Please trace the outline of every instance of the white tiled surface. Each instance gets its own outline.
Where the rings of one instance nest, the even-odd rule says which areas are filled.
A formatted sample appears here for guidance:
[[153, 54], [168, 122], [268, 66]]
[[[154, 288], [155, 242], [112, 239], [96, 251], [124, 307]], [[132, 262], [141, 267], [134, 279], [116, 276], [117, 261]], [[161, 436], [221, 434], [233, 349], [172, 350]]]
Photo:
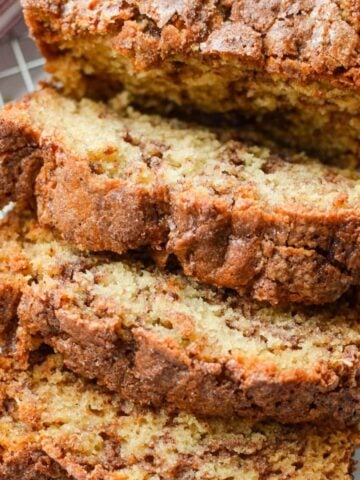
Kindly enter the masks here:
[[[0, 40], [0, 106], [23, 96], [25, 93], [33, 91], [37, 83], [42, 78], [46, 78], [43, 69], [44, 61], [33, 42], [28, 36], [27, 29], [23, 22], [21, 22], [5, 37]], [[360, 448], [356, 456], [359, 463], [358, 471], [355, 476], [356, 480], [360, 480]], [[314, 479], [303, 479], [306, 480], [316, 480]]]

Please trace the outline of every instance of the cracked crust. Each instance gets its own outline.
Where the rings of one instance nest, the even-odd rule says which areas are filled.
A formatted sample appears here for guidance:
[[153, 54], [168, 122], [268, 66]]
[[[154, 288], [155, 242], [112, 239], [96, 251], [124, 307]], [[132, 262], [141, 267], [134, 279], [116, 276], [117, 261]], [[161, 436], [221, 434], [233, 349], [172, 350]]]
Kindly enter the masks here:
[[2, 375], [0, 410], [0, 480], [7, 480], [132, 480], [156, 478], [160, 480], [175, 480], [193, 478], [216, 480], [226, 480], [230, 478], [276, 480], [291, 478], [295, 480], [326, 478], [330, 480], [348, 480], [352, 479], [354, 450], [359, 441], [359, 434], [353, 430], [335, 431], [328, 427], [318, 428], [312, 425], [284, 426], [271, 422], [261, 423], [237, 419], [225, 422], [218, 419], [198, 419], [182, 412], [169, 413], [163, 410], [151, 410], [137, 407], [115, 394], [110, 394], [66, 370], [59, 355], [50, 355], [24, 372], [13, 370]]
[[[119, 42], [124, 41], [123, 49], [130, 56], [136, 57], [137, 67], [156, 65], [169, 54], [189, 54], [191, 50], [205, 54], [210, 52], [234, 56], [259, 65], [273, 73], [287, 72], [289, 77], [299, 77], [307, 80], [327, 77], [333, 85], [345, 85], [355, 88], [360, 86], [359, 67], [359, 40], [360, 20], [358, 0], [344, 2], [315, 0], [308, 2], [297, 0], [284, 5], [276, 0], [270, 2], [260, 1], [255, 7], [250, 1], [183, 1], [171, 2], [160, 0], [136, 0], [129, 7], [122, 1], [97, 0], [89, 5], [79, 4], [66, 0], [46, 1], [23, 0], [23, 5], [29, 17], [40, 15], [57, 20], [51, 29], [42, 31], [45, 38], [60, 32], [65, 36], [75, 32], [79, 34], [86, 32], [104, 34], [117, 32]], [[152, 50], [144, 48], [146, 44], [154, 46]]]
[[[130, 304], [131, 300], [121, 299], [122, 286], [112, 285], [112, 295], [95, 293], [97, 284], [85, 286], [87, 275], [94, 276], [94, 282], [102, 282], [96, 278], [104, 277], [107, 286], [106, 274], [99, 268], [68, 282], [44, 283], [25, 290], [18, 311], [21, 329], [18, 341], [27, 350], [41, 341], [51, 346], [63, 355], [66, 365], [71, 369], [138, 403], [159, 407], [165, 405], [172, 409], [182, 409], [199, 415], [227, 417], [238, 416], [255, 419], [273, 418], [283, 423], [295, 423], [311, 421], [326, 423], [329, 419], [337, 425], [354, 424], [360, 417], [358, 376], [360, 353], [360, 337], [357, 326], [358, 314], [349, 307], [337, 316], [339, 305], [329, 312], [318, 312], [318, 318], [305, 311], [270, 311], [253, 304], [232, 299], [237, 325], [232, 328], [219, 318], [205, 317], [204, 321], [209, 331], [205, 333], [195, 315], [183, 314], [183, 305], [175, 301], [159, 318], [157, 327], [151, 323], [151, 318], [159, 314], [145, 306], [139, 312]], [[178, 297], [182, 289], [171, 288], [171, 284], [182, 280], [170, 277], [164, 286], [161, 282], [157, 290], [150, 290], [153, 304], [162, 301], [157, 295]], [[296, 337], [299, 328], [289, 315], [301, 318], [302, 335], [311, 337], [324, 330], [319, 340], [327, 352], [325, 356], [313, 346], [309, 347], [303, 337], [298, 343]], [[200, 293], [193, 301], [195, 310], [198, 302], [212, 302]], [[227, 309], [232, 297], [218, 304], [219, 309]], [[298, 358], [294, 355], [293, 365], [289, 365], [292, 350], [300, 350]], [[269, 319], [273, 314], [279, 323], [277, 331]], [[232, 346], [226, 351], [227, 335], [233, 336]], [[133, 301], [143, 302], [140, 289]], [[330, 353], [331, 348], [340, 349], [340, 357]], [[218, 337], [222, 328], [225, 343], [220, 347], [221, 341]], [[288, 338], [287, 329], [293, 329], [293, 338]], [[352, 331], [348, 339], [345, 330], [351, 326]], [[135, 314], [140, 317], [135, 323], [131, 320]], [[342, 335], [338, 342], [331, 336]], [[309, 357], [307, 348], [315, 348]], [[120, 267], [113, 264], [113, 274]], [[219, 322], [219, 327], [212, 327], [212, 322]], [[284, 356], [276, 350], [285, 348]], [[20, 349], [23, 358], [27, 352]], [[73, 290], [78, 294], [71, 299]], [[262, 347], [268, 355], [261, 354]], [[273, 342], [280, 346], [270, 347]]]
[[289, 2], [261, 0], [255, 3], [250, 0], [229, 0], [184, 1], [140, 0], [131, 2], [103, 0], [82, 4], [68, 0], [54, 2], [47, 1], [23, 0], [28, 25], [48, 61], [48, 70], [64, 84], [65, 90], [79, 97], [85, 93], [100, 96], [108, 95], [124, 86], [138, 98], [140, 104], [150, 97], [152, 104], [155, 97], [189, 108], [212, 112], [240, 111], [244, 115], [257, 119], [259, 125], [280, 140], [305, 150], [318, 152], [328, 160], [343, 161], [357, 164], [360, 153], [360, 124], [358, 120], [360, 109], [360, 0], [294, 0]]
[[[358, 173], [324, 166], [303, 156], [286, 157], [230, 139], [224, 140], [221, 133], [153, 116], [143, 116], [129, 109], [118, 116], [102, 104], [85, 101], [78, 103], [65, 99], [48, 88], [3, 111], [2, 117], [10, 132], [13, 125], [31, 135], [32, 155], [44, 163], [36, 182], [37, 207], [40, 221], [57, 229], [65, 239], [86, 250], [100, 251], [107, 250], [121, 254], [131, 249], [149, 247], [159, 263], [165, 264], [169, 256], [175, 256], [187, 274], [204, 282], [245, 292], [257, 299], [273, 303], [302, 302], [309, 304], [333, 302], [352, 286], [360, 284], [359, 228], [360, 178]], [[7, 148], [1, 164], [5, 176], [14, 179], [23, 163], [23, 156], [13, 147]], [[32, 169], [26, 185], [21, 179], [11, 191], [11, 199], [29, 198], [34, 175]], [[3, 187], [2, 199], [9, 200], [9, 188]], [[10, 133], [5, 138], [11, 142], [13, 137]]]
[[[318, 304], [334, 301], [352, 286], [359, 283], [359, 260], [356, 255], [358, 248], [358, 220], [349, 216], [348, 221], [335, 213], [322, 219], [295, 214], [273, 215], [264, 213], [254, 204], [245, 211], [231, 207], [227, 202], [194, 195], [191, 191], [176, 193], [167, 201], [163, 198], [164, 188], [150, 192], [142, 187], [122, 180], [102, 183], [89, 169], [87, 162], [76, 162], [70, 157], [57, 162], [47, 161], [37, 181], [38, 216], [42, 223], [56, 228], [66, 240], [86, 250], [99, 251], [108, 250], [121, 254], [131, 249], [149, 246], [155, 251], [155, 256], [162, 261], [163, 256], [174, 255], [178, 260], [187, 274], [207, 283], [235, 289], [242, 293], [246, 292], [258, 299], [274, 303], [299, 302]], [[316, 243], [325, 245], [324, 251], [315, 247]]]
[[[228, 417], [238, 415], [256, 419], [274, 418], [285, 423], [311, 421], [341, 425], [356, 423], [360, 417], [359, 378], [360, 354], [360, 331], [356, 296], [327, 307], [305, 307], [279, 308], [269, 307], [231, 293], [199, 284], [180, 274], [168, 273], [132, 260], [114, 260], [103, 256], [87, 255], [73, 249], [28, 218], [23, 227], [18, 249], [31, 268], [27, 272], [17, 313], [20, 322], [17, 332], [16, 351], [18, 363], [25, 367], [32, 351], [44, 342], [62, 354], [68, 367], [137, 403], [159, 407], [166, 405], [171, 410], [182, 409], [201, 415]], [[11, 242], [1, 247], [2, 260], [13, 256], [14, 247]]]

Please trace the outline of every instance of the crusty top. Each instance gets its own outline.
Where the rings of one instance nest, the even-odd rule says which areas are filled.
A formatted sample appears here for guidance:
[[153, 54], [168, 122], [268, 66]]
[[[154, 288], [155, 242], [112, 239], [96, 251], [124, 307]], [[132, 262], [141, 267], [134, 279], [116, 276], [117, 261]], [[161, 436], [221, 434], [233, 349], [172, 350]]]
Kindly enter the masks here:
[[[63, 355], [66, 365], [72, 370], [137, 403], [191, 412], [203, 416], [231, 417], [243, 416], [249, 419], [273, 418], [285, 423], [316, 421], [342, 425], [355, 423], [360, 419], [359, 385], [358, 374], [360, 367], [360, 329], [358, 299], [355, 295], [326, 308], [273, 308], [227, 291], [206, 287], [178, 273], [161, 271], [147, 262], [81, 253], [52, 235], [52, 231], [40, 227], [32, 217], [11, 218], [1, 226], [0, 233], [5, 239], [0, 245], [0, 265], [8, 265], [8, 272], [14, 274], [14, 288], [18, 293], [15, 300], [3, 289], [4, 281], [0, 274], [0, 306], [10, 304], [13, 316], [8, 323], [17, 315], [19, 320], [15, 344], [16, 358], [24, 366], [34, 356], [29, 352], [44, 343]], [[4, 345], [11, 351], [13, 338], [10, 331], [10, 341]], [[23, 273], [22, 285], [16, 278]], [[14, 228], [13, 236], [5, 231]], [[0, 371], [0, 405], [2, 380]], [[10, 480], [0, 474], [0, 480]], [[5, 285], [12, 285], [7, 278]]]
[[[4, 204], [11, 200], [15, 201], [33, 191], [35, 177], [38, 214], [41, 223], [56, 228], [66, 240], [90, 251], [112, 251], [120, 254], [142, 247], [151, 248], [164, 264], [169, 254], [177, 258], [187, 274], [207, 283], [248, 292], [256, 298], [274, 303], [299, 302], [318, 304], [334, 301], [353, 285], [360, 285], [360, 173], [328, 167], [303, 155], [287, 157], [266, 149], [242, 144], [226, 130], [217, 131], [154, 115], [144, 115], [130, 108], [122, 108], [113, 101], [113, 105], [120, 113], [106, 105], [83, 99], [80, 103], [70, 100], [49, 89], [44, 89], [7, 108], [1, 113], [0, 142], [0, 201]], [[28, 140], [29, 148], [18, 148]]]
[[271, 73], [279, 73], [289, 77], [304, 80], [325, 79], [335, 85], [358, 88], [360, 84], [360, 0], [259, 0], [255, 2], [250, 0], [127, 0], [91, 0], [87, 1], [61, 0], [22, 0], [28, 14], [35, 11], [45, 19], [50, 18], [52, 31], [61, 30], [63, 35], [86, 34], [110, 35], [115, 48], [134, 59], [136, 67], [140, 69], [154, 66], [169, 56], [174, 60], [194, 55], [208, 58], [232, 61], [239, 59], [266, 70]]

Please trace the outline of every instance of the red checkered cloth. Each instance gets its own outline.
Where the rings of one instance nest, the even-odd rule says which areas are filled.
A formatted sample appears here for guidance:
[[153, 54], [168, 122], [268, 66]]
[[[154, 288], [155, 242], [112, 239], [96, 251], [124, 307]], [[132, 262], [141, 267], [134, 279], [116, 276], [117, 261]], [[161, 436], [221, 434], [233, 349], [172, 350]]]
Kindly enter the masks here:
[[[0, 0], [0, 38], [4, 35], [12, 28], [21, 17], [21, 7], [19, 1], [9, 0]], [[1, 58], [0, 61], [1, 64]]]

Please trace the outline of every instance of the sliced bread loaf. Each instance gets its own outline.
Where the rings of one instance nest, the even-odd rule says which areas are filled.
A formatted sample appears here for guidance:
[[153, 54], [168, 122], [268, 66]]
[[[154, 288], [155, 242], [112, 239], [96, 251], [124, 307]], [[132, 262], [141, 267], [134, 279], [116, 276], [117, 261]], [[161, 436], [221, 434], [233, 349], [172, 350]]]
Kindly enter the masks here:
[[36, 0], [23, 0], [27, 22], [43, 54], [47, 59], [47, 68], [65, 87], [66, 91], [79, 96], [88, 93], [99, 96], [108, 95], [126, 86], [143, 105], [145, 97], [171, 100], [178, 105], [210, 112], [241, 112], [246, 116], [256, 118], [260, 126], [275, 135], [280, 141], [294, 145], [303, 150], [320, 152], [328, 160], [339, 162], [341, 157], [346, 161], [359, 163], [360, 153], [360, 0], [337, 1], [333, 0], [260, 1], [242, 0], [194, 0], [190, 1], [138, 0], [128, 2], [109, 0], [87, 2]]
[[7, 480], [254, 480], [281, 480], [288, 478], [295, 480], [350, 480], [352, 476], [352, 455], [359, 436], [351, 430], [334, 432], [327, 428], [319, 429], [313, 426], [287, 427], [272, 423], [255, 424], [247, 420], [201, 420], [184, 413], [169, 414], [163, 410], [157, 412], [138, 408], [114, 394], [110, 394], [78, 378], [64, 368], [61, 357], [51, 355], [25, 372], [10, 371], [2, 373], [0, 387], [0, 480]]
[[[185, 273], [205, 282], [246, 292], [257, 299], [273, 303], [300, 302], [316, 304], [334, 301], [352, 286], [360, 284], [360, 175], [355, 172], [327, 167], [302, 155], [289, 157], [277, 155], [264, 148], [251, 147], [232, 139], [223, 131], [217, 133], [201, 127], [159, 117], [142, 115], [130, 108], [118, 114], [102, 104], [85, 100], [78, 102], [67, 99], [50, 89], [44, 89], [5, 109], [1, 114], [0, 145], [0, 198], [3, 204], [12, 199], [23, 200], [32, 194], [35, 177], [39, 222], [55, 227], [65, 238], [83, 249], [97, 251], [108, 250], [121, 254], [131, 249], [150, 247], [160, 263], [165, 263], [168, 255], [174, 255], [184, 268]], [[42, 161], [43, 166], [37, 179], [36, 174]]]
[[[18, 257], [29, 272], [19, 294], [17, 342], [17, 353], [25, 368], [30, 352], [44, 342], [62, 354], [68, 367], [135, 402], [158, 407], [165, 405], [172, 409], [179, 408], [203, 415], [228, 417], [236, 415], [257, 419], [272, 418], [288, 423], [313, 421], [346, 424], [355, 423], [360, 417], [359, 373], [360, 357], [360, 326], [357, 299], [340, 301], [329, 307], [283, 309], [266, 306], [231, 292], [203, 286], [178, 273], [166, 273], [140, 261], [113, 259], [102, 256], [86, 255], [69, 247], [62, 241], [55, 239], [48, 230], [39, 227], [33, 219], [23, 220], [22, 232], [18, 239]], [[8, 264], [7, 255], [13, 256], [15, 249], [12, 242], [1, 245], [1, 256]]]

